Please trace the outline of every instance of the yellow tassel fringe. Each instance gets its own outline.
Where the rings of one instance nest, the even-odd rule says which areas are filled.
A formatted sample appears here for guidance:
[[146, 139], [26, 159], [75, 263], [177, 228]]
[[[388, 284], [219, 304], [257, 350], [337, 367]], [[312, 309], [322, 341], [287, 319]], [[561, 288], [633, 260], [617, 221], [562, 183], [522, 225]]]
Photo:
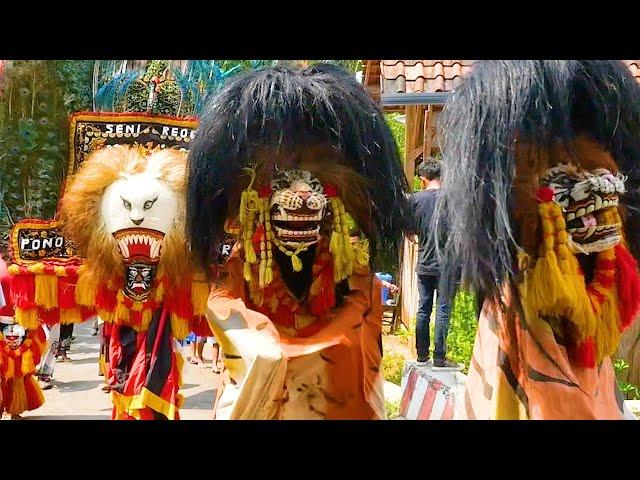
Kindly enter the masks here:
[[189, 327], [188, 322], [186, 319], [178, 317], [176, 314], [171, 314], [170, 320], [171, 330], [173, 334], [176, 339], [181, 340], [187, 337], [189, 333]]
[[94, 306], [97, 293], [97, 284], [91, 273], [86, 271], [84, 264], [79, 270], [79, 274], [75, 292], [75, 297], [77, 305], [90, 306]]
[[[617, 297], [615, 287], [606, 292], [599, 290], [607, 298], [601, 306], [597, 301], [592, 302], [583, 276], [580, 272], [579, 262], [569, 249], [566, 227], [560, 206], [553, 202], [539, 204], [543, 239], [538, 258], [532, 268], [524, 270], [524, 280], [520, 286], [520, 291], [528, 311], [536, 315], [562, 316], [571, 321], [576, 340], [581, 341], [591, 337], [595, 338], [596, 354], [598, 362], [616, 351], [620, 338], [618, 321], [619, 315], [616, 302]], [[615, 256], [612, 249], [598, 254], [601, 259], [613, 260]]]
[[31, 350], [25, 350], [21, 356], [21, 372], [23, 376], [30, 374], [34, 372], [36, 367], [34, 363], [34, 359]]
[[25, 310], [20, 308], [16, 308], [15, 315], [16, 322], [20, 325], [26, 329], [36, 329], [39, 325], [36, 309], [31, 309]]

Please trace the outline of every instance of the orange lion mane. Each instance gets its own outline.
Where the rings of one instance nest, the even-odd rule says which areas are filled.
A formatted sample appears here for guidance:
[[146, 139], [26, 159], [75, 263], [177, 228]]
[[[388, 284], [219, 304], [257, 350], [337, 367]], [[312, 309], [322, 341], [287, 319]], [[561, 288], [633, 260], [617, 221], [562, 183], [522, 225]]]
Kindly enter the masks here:
[[142, 173], [151, 165], [158, 169], [161, 180], [165, 182], [175, 191], [179, 204], [173, 227], [165, 235], [161, 255], [158, 266], [158, 277], [165, 275], [172, 284], [179, 285], [192, 273], [192, 265], [185, 235], [186, 154], [175, 149], [155, 149], [150, 151], [141, 147], [119, 145], [99, 149], [90, 154], [73, 177], [62, 200], [60, 213], [64, 234], [73, 241], [80, 256], [86, 259], [86, 268], [97, 284], [106, 283], [123, 276], [124, 264], [115, 240], [107, 230], [101, 211], [101, 202], [106, 188], [118, 179], [121, 174], [135, 174]]

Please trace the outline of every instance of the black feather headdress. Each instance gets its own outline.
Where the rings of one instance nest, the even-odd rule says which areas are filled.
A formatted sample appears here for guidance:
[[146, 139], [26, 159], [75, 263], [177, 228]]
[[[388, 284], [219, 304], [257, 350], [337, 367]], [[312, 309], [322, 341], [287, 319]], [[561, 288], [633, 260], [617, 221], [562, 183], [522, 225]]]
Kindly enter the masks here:
[[187, 209], [188, 213], [188, 230], [193, 251], [204, 266], [215, 260], [217, 247], [224, 238], [224, 222], [232, 212], [236, 198], [233, 193], [245, 172], [243, 168], [252, 166], [257, 158], [271, 151], [276, 158], [286, 157], [286, 152], [296, 152], [318, 146], [324, 146], [339, 154], [346, 165], [367, 181], [367, 227], [360, 224], [373, 246], [397, 249], [402, 235], [402, 219], [408, 187], [395, 142], [382, 113], [365, 90], [352, 76], [335, 66], [324, 64], [303, 69], [292, 69], [281, 67], [246, 72], [235, 77], [209, 100], [204, 110], [196, 137], [190, 147]]
[[439, 249], [444, 272], [452, 272], [462, 263], [464, 278], [470, 287], [490, 295], [497, 293], [504, 281], [514, 280], [516, 253], [520, 247], [514, 216], [514, 182], [518, 182], [519, 168], [515, 144], [520, 141], [541, 148], [562, 145], [570, 152], [572, 143], [579, 135], [591, 139], [612, 156], [621, 172], [628, 177], [626, 185], [627, 193], [621, 200], [626, 213], [624, 220], [626, 240], [636, 259], [640, 254], [640, 87], [621, 61], [482, 61], [476, 63], [470, 75], [453, 94], [443, 113], [440, 132], [443, 136], [443, 188], [441, 200], [432, 230], [436, 233], [448, 224], [450, 233], [445, 248]]

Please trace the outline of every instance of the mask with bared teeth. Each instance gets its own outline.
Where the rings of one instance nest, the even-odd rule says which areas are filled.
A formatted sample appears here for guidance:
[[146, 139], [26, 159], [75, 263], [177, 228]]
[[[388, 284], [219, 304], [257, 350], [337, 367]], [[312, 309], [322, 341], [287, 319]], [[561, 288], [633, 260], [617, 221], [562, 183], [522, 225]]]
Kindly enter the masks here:
[[316, 243], [320, 237], [320, 225], [325, 215], [328, 202], [322, 185], [318, 179], [309, 172], [304, 170], [286, 170], [278, 173], [271, 183], [271, 189], [273, 193], [270, 200], [270, 213], [275, 237], [287, 245], [296, 246], [302, 243], [311, 244]]
[[177, 208], [177, 200], [174, 192], [160, 177], [153, 165], [149, 164], [148, 168], [139, 173], [131, 174], [122, 173], [119, 179], [108, 187], [102, 200], [102, 209], [108, 231], [113, 234], [125, 264], [125, 276], [124, 293], [133, 300], [145, 300], [151, 291], [162, 249], [165, 233], [171, 228]]
[[564, 164], [550, 169], [541, 184], [552, 189], [554, 193], [554, 201], [561, 205], [573, 249], [580, 253], [600, 252], [618, 245], [622, 239], [622, 226], [616, 211], [619, 201], [619, 195], [626, 193], [624, 185], [626, 178], [619, 173], [615, 174], [604, 168], [599, 168], [591, 171], [580, 169], [570, 164]]

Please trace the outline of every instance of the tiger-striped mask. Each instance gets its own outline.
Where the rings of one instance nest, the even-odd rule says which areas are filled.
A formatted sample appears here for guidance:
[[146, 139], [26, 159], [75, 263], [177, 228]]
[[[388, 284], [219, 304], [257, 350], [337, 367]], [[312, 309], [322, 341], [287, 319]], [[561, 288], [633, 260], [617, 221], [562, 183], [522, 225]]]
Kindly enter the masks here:
[[581, 170], [572, 165], [562, 164], [549, 170], [540, 184], [552, 189], [554, 193], [554, 201], [561, 205], [572, 244], [576, 251], [585, 254], [606, 250], [620, 243], [622, 238], [620, 218], [617, 213], [617, 208], [619, 201], [619, 195], [625, 192], [624, 184], [626, 179], [621, 173], [614, 174], [605, 168], [600, 168], [590, 171]]
[[321, 183], [313, 174], [304, 170], [286, 170], [278, 173], [271, 183], [272, 195], [270, 201], [270, 211], [271, 221], [274, 228], [274, 235], [277, 239], [290, 246], [316, 243], [320, 237], [320, 225], [326, 214], [328, 201]]

